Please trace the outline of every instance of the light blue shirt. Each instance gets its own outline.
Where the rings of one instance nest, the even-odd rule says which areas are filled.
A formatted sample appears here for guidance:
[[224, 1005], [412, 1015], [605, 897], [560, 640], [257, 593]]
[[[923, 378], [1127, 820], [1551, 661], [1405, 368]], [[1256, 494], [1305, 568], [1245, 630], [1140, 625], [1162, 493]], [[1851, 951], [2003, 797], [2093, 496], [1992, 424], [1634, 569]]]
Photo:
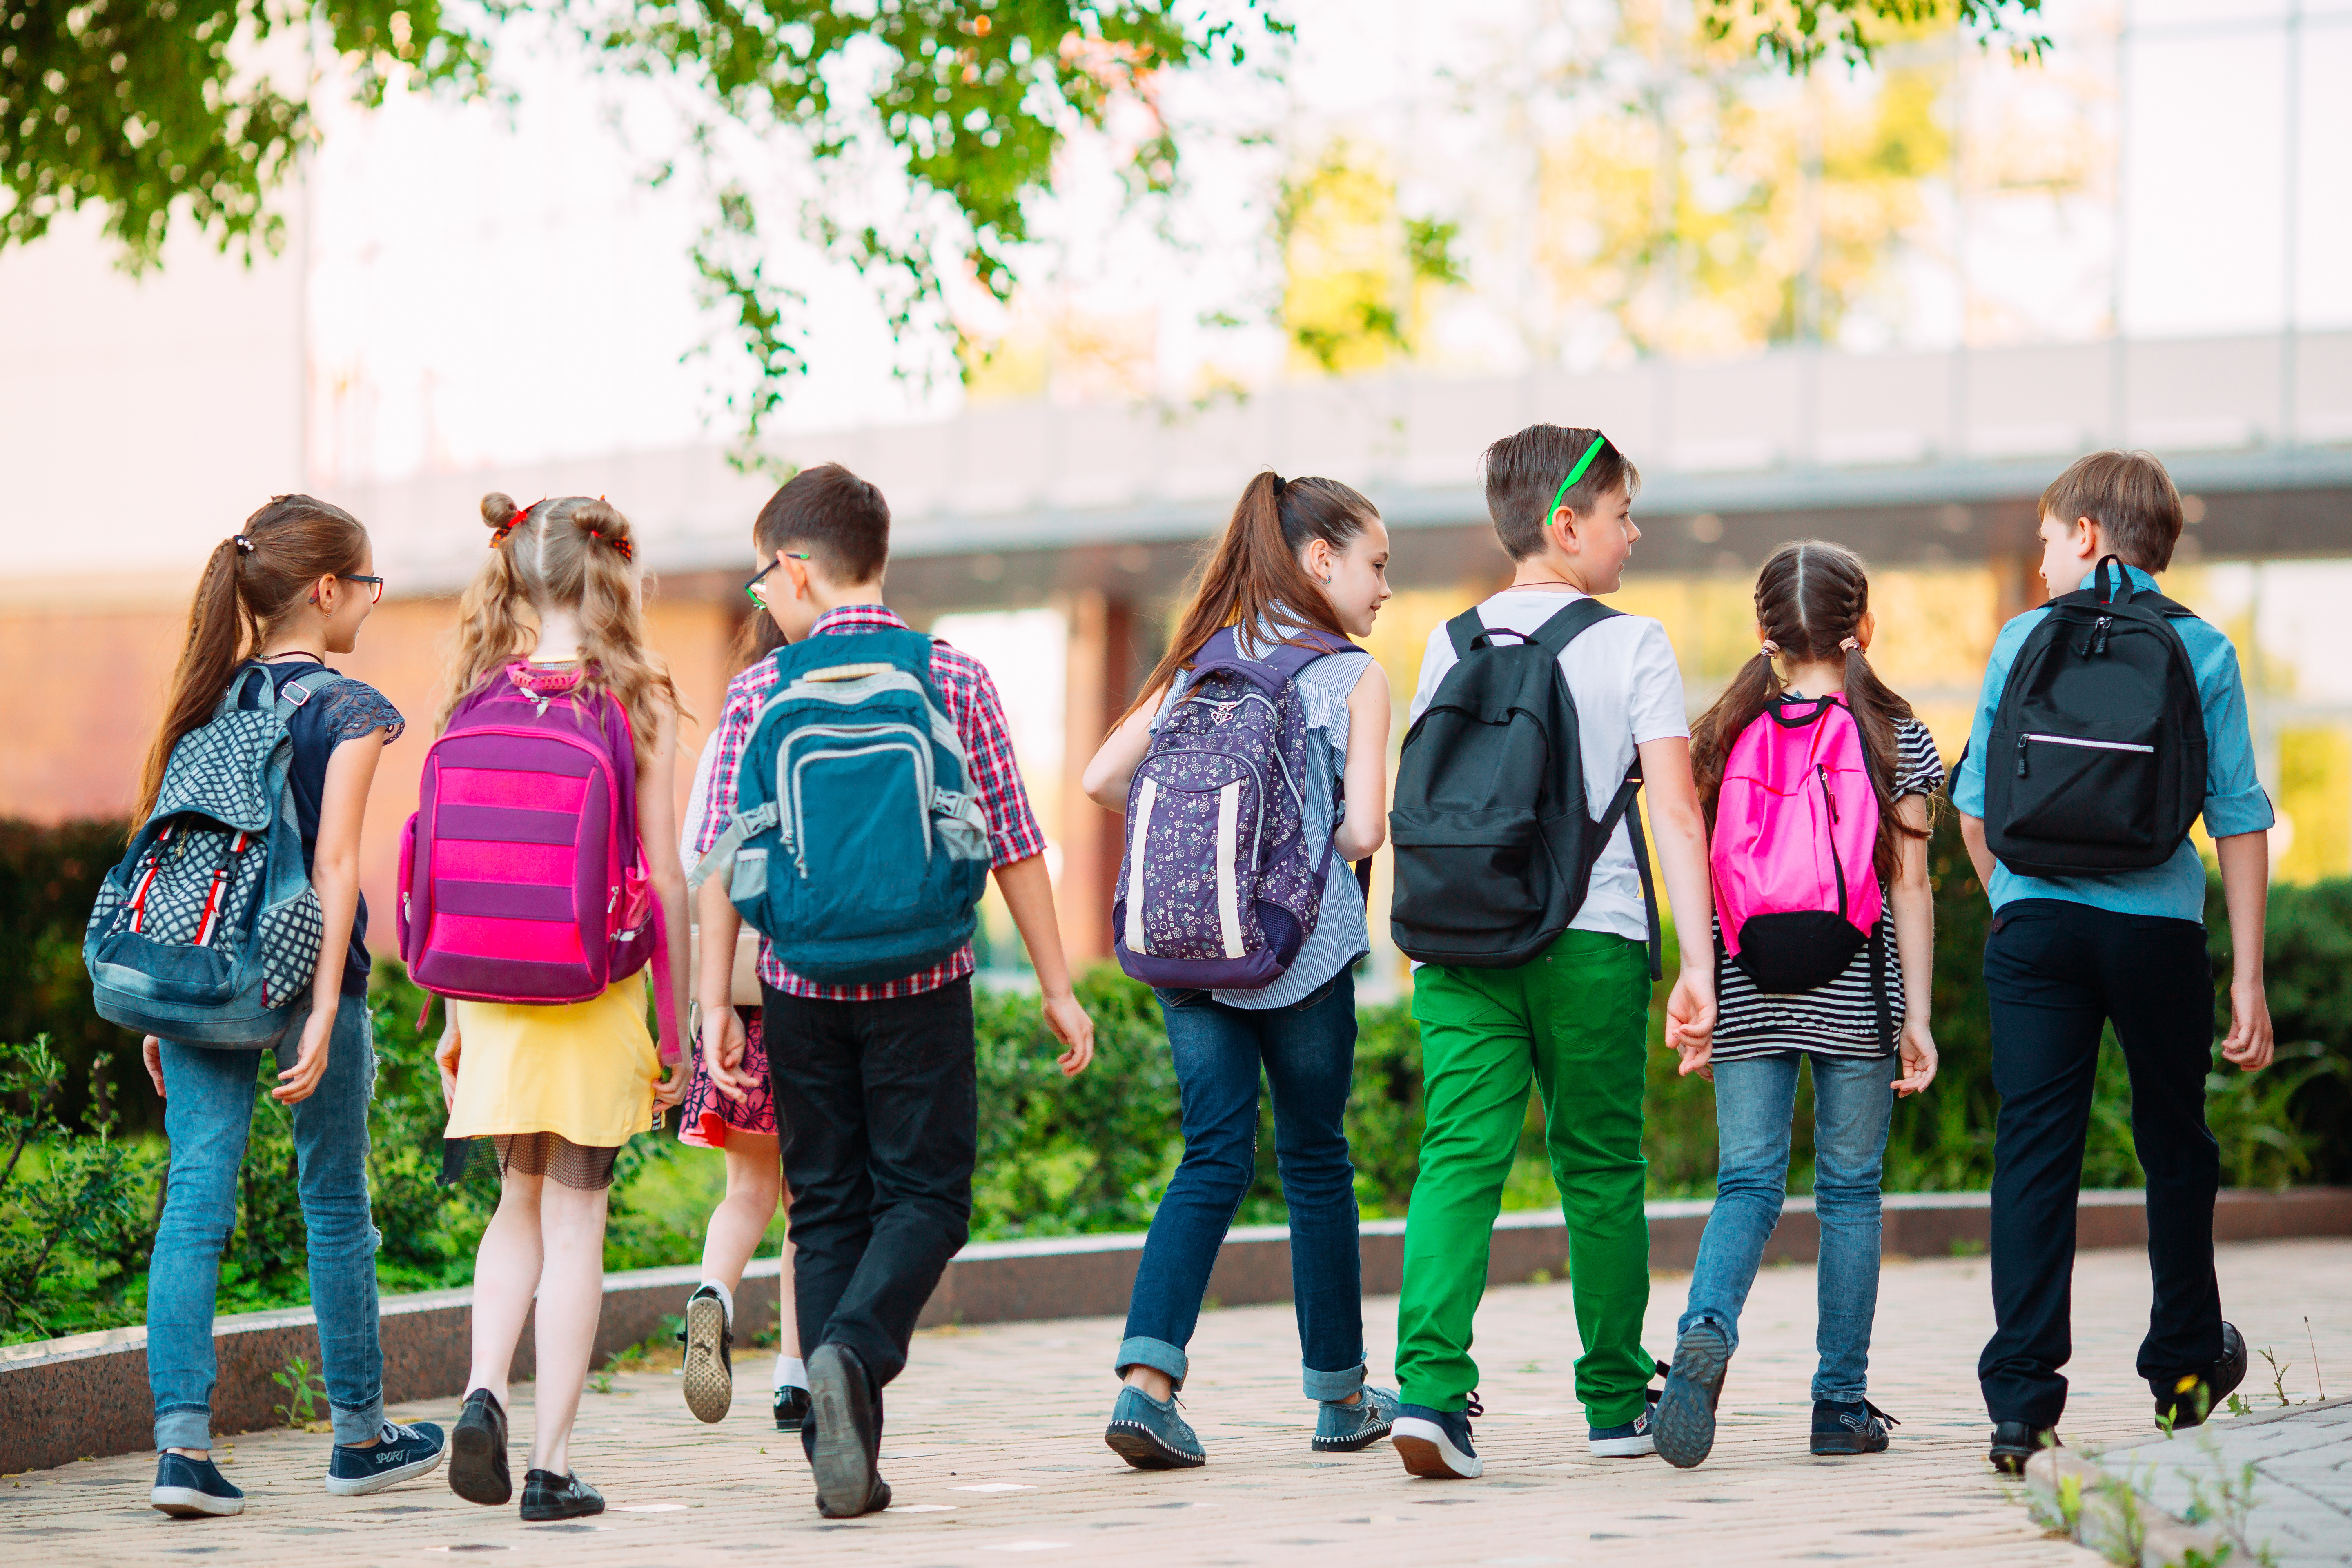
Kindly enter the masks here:
[[[2269, 829], [2275, 819], [2272, 805], [2257, 776], [2243, 687], [2233, 646], [2222, 633], [2201, 618], [2176, 618], [2171, 622], [2185, 646], [2195, 673], [2207, 736], [2208, 767], [2202, 814], [2208, 834], [2215, 838]], [[1994, 909], [2020, 900], [2046, 899], [2080, 902], [2121, 914], [2175, 918], [2202, 922], [2207, 878], [2194, 844], [2185, 840], [2168, 860], [2160, 866], [2094, 877], [2039, 878], [2019, 875], [1998, 861], [1988, 891]], [[2030, 631], [2049, 611], [2045, 606], [2026, 612], [2005, 624], [1991, 650], [1967, 751], [1952, 784], [1951, 799], [1961, 814], [1980, 818], [1985, 811], [1984, 756], [1990, 731], [2015, 657]], [[2159, 592], [2155, 577], [2136, 566], [2127, 568], [2135, 589]]]

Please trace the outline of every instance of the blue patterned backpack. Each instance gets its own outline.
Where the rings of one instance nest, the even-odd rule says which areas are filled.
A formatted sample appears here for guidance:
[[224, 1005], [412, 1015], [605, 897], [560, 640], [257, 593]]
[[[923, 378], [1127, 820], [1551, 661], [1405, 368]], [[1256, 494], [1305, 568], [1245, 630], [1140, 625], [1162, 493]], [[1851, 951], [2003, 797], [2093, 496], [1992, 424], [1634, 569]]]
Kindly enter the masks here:
[[1319, 858], [1310, 857], [1305, 827], [1307, 729], [1294, 679], [1309, 663], [1355, 647], [1343, 637], [1309, 630], [1267, 650], [1263, 660], [1242, 657], [1234, 627], [1212, 636], [1194, 660], [1192, 682], [1160, 722], [1129, 786], [1126, 815], [1126, 846], [1113, 910], [1116, 957], [1129, 975], [1158, 987], [1255, 990], [1286, 972], [1317, 922], [1333, 846], [1327, 838]]
[[[299, 999], [308, 996], [323, 933], [323, 912], [308, 874], [289, 780], [293, 745], [286, 724], [295, 710], [345, 678], [325, 669], [289, 679], [269, 701], [269, 669], [250, 662], [238, 669], [209, 721], [182, 737], [171, 754], [154, 808], [102, 885], [87, 926], [83, 954], [99, 1015], [132, 1031], [191, 1044], [257, 1047], [282, 1035]], [[264, 704], [243, 709], [240, 699], [257, 679]]]

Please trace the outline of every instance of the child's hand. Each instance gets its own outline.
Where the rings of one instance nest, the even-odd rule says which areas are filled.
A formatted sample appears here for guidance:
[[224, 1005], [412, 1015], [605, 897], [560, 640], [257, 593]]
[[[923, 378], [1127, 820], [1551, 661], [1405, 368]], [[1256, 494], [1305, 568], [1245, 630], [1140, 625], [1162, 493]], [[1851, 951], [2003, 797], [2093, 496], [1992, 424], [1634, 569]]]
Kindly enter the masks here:
[[168, 1098], [161, 1063], [159, 1037], [150, 1035], [143, 1037], [142, 1048], [142, 1062], [150, 1075], [159, 1098]]
[[683, 1099], [690, 1080], [690, 1074], [682, 1062], [667, 1064], [664, 1076], [657, 1079], [654, 1088], [653, 1101], [656, 1115], [677, 1104]]
[[336, 1011], [321, 1011], [314, 1006], [306, 1018], [295, 1065], [278, 1073], [278, 1085], [271, 1090], [272, 1099], [289, 1106], [310, 1097], [322, 1078], [328, 1065], [330, 1038], [336, 1021]]
[[1898, 1049], [1904, 1075], [1895, 1080], [1894, 1087], [1899, 1099], [1924, 1091], [1932, 1083], [1938, 1070], [1939, 1056], [1929, 1027], [1924, 1019], [1906, 1019]]
[[445, 1101], [445, 1110], [453, 1110], [461, 1047], [460, 1032], [453, 1008], [445, 1004], [449, 1015], [445, 1032], [435, 1052], [435, 1059], [439, 1071]]
[[703, 1009], [701, 1049], [706, 1074], [723, 1095], [740, 1104], [757, 1081], [740, 1069], [748, 1041], [741, 1019], [731, 1005]]
[[2233, 979], [2231, 988], [2231, 1028], [2221, 1048], [2223, 1058], [2247, 1072], [2259, 1071], [2272, 1063], [2274, 1048], [2273, 1031], [2263, 983], [2260, 978]]
[[1056, 1060], [1065, 1076], [1075, 1076], [1086, 1068], [1093, 1058], [1094, 1024], [1073, 993], [1064, 993], [1058, 995], [1047, 994], [1043, 999], [1044, 1019], [1057, 1039], [1068, 1047]]

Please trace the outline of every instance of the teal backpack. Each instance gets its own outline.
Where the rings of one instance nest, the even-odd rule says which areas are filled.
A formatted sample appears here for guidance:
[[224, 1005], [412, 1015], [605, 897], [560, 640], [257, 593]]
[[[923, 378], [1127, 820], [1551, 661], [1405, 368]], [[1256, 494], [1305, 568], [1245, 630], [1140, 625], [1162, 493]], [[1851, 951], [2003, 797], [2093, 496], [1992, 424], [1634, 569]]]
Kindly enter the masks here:
[[814, 983], [840, 984], [895, 980], [942, 962], [971, 939], [992, 855], [988, 824], [971, 786], [966, 752], [931, 679], [931, 639], [910, 630], [884, 628], [809, 637], [773, 653], [780, 679], [756, 718], [740, 763], [736, 813], [689, 879], [694, 887], [726, 870], [730, 900], [790, 971]]

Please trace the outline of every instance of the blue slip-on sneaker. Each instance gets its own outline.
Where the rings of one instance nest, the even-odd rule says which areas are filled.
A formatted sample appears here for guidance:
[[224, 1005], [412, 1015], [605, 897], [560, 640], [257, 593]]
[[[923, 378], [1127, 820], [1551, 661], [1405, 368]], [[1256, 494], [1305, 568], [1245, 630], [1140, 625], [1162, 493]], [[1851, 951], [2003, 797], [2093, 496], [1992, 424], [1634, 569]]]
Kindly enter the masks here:
[[1391, 1391], [1365, 1384], [1356, 1403], [1323, 1402], [1320, 1405], [1317, 1429], [1310, 1447], [1316, 1452], [1356, 1452], [1366, 1448], [1389, 1433], [1399, 1408], [1398, 1395]]
[[1164, 1402], [1132, 1385], [1122, 1385], [1105, 1433], [1106, 1444], [1133, 1468], [1150, 1469], [1196, 1468], [1205, 1464], [1205, 1452], [1193, 1430], [1179, 1413], [1173, 1396]]
[[1476, 1479], [1483, 1474], [1483, 1464], [1473, 1446], [1470, 1416], [1483, 1415], [1483, 1408], [1474, 1392], [1463, 1412], [1446, 1412], [1414, 1405], [1400, 1405], [1391, 1425], [1390, 1437], [1406, 1469], [1412, 1475], [1433, 1479]]
[[[1597, 1457], [1645, 1457], [1656, 1452], [1654, 1430], [1655, 1414], [1662, 1396], [1660, 1389], [1645, 1389], [1645, 1408], [1633, 1421], [1608, 1427], [1588, 1427], [1589, 1450]], [[1660, 1375], [1670, 1375], [1670, 1369], [1664, 1363], [1656, 1363]]]
[[724, 1420], [732, 1404], [731, 1333], [726, 1304], [714, 1285], [705, 1283], [691, 1295], [686, 1308], [684, 1327], [677, 1336], [684, 1347], [682, 1368], [684, 1397], [690, 1413], [708, 1425]]
[[1678, 1338], [1664, 1387], [1652, 1413], [1654, 1451], [1675, 1468], [1694, 1468], [1709, 1458], [1716, 1431], [1716, 1412], [1732, 1350], [1727, 1334], [1714, 1321], [1701, 1320]]
[[341, 1496], [369, 1495], [433, 1470], [441, 1463], [447, 1445], [441, 1428], [432, 1423], [404, 1425], [384, 1421], [378, 1442], [373, 1448], [334, 1445], [324, 1486], [331, 1494]]
[[512, 1489], [508, 1458], [508, 1420], [502, 1406], [488, 1388], [475, 1388], [468, 1394], [452, 1434], [448, 1479], [453, 1492], [467, 1501], [485, 1506], [500, 1506], [510, 1500]]
[[159, 1455], [158, 1469], [151, 1493], [151, 1506], [173, 1518], [232, 1516], [243, 1512], [246, 1504], [243, 1491], [226, 1480], [212, 1459], [198, 1460], [167, 1451]]
[[1888, 1427], [1901, 1423], [1865, 1399], [1853, 1402], [1814, 1400], [1810, 1450], [1814, 1456], [1830, 1457], [1885, 1452], [1889, 1445]]

